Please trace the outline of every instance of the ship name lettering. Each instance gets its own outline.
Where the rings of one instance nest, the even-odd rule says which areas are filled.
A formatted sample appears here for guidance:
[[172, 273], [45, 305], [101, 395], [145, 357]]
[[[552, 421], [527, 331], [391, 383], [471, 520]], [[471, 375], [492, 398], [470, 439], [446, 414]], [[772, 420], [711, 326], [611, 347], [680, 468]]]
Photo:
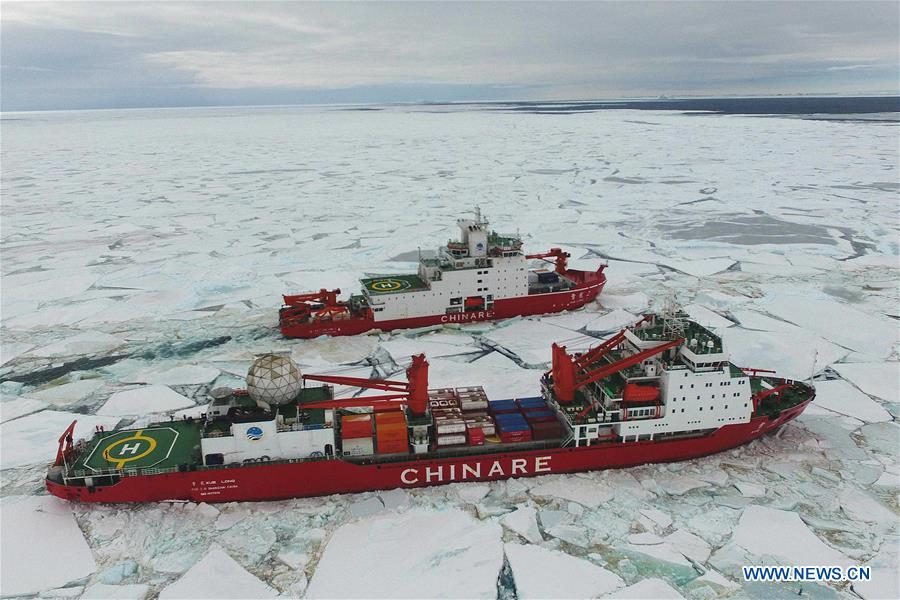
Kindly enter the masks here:
[[461, 478], [466, 479], [468, 474], [476, 478], [481, 476], [481, 464], [477, 462], [474, 466], [467, 464], [462, 464], [462, 471]]
[[494, 311], [476, 311], [478, 312], [464, 313], [455, 313], [442, 315], [440, 321], [444, 323], [462, 322], [474, 320], [482, 320], [494, 318]]
[[443, 465], [424, 467], [424, 474], [421, 468], [410, 467], [401, 471], [400, 476], [401, 483], [407, 485], [413, 485], [423, 482], [422, 476], [424, 475], [424, 483], [441, 483], [445, 481], [462, 481], [482, 478], [483, 466], [488, 469], [484, 477], [497, 477], [536, 474], [551, 472], [550, 462], [551, 456], [539, 456], [530, 461], [526, 458], [511, 459], [508, 474], [500, 460], [495, 460], [489, 463], [477, 462], [473, 464], [461, 463], [457, 471], [455, 463], [448, 465], [446, 472]]

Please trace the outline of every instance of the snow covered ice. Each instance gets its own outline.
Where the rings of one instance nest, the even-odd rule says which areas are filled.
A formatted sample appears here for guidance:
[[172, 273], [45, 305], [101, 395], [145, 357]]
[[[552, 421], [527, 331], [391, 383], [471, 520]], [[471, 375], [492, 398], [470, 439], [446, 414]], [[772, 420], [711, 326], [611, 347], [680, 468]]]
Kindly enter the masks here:
[[[536, 114], [472, 107], [421, 110], [412, 106], [363, 111], [310, 108], [223, 109], [23, 114], [2, 122], [2, 403], [0, 407], [4, 595], [111, 597], [495, 597], [748, 598], [759, 593], [741, 579], [740, 565], [820, 561], [873, 566], [873, 582], [804, 588], [811, 597], [897, 598], [900, 401], [896, 123], [621, 111]], [[201, 408], [212, 387], [239, 384], [256, 353], [287, 350], [305, 372], [401, 377], [412, 353], [428, 354], [432, 386], [483, 385], [491, 398], [535, 394], [553, 341], [577, 350], [610, 335], [674, 293], [692, 316], [721, 333], [736, 363], [802, 379], [814, 376], [820, 395], [806, 414], [777, 433], [730, 452], [673, 465], [647, 465], [626, 470], [287, 501], [209, 506], [178, 502], [136, 507], [69, 505], [46, 496], [41, 482], [62, 431], [77, 418], [77, 436]], [[520, 231], [530, 251], [562, 246], [578, 269], [609, 261], [607, 287], [595, 303], [573, 313], [415, 332], [374, 333], [354, 338], [284, 340], [274, 327], [281, 294], [338, 287], [352, 293], [360, 276], [410, 270], [416, 248], [431, 249], [455, 233], [455, 219], [478, 204], [498, 231]], [[43, 557], [66, 553], [55, 569], [33, 569]], [[801, 591], [784, 583], [777, 593]]]

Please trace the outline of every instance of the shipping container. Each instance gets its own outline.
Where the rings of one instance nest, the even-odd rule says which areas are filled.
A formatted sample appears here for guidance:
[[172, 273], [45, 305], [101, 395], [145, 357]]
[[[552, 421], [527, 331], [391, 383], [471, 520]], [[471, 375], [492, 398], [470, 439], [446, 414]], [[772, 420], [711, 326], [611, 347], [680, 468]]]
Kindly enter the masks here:
[[463, 434], [438, 435], [436, 439], [437, 441], [437, 446], [442, 447], [466, 444], [467, 437], [464, 432]]
[[559, 277], [557, 273], [553, 272], [547, 272], [543, 273], [538, 273], [538, 283], [550, 284], [559, 282]]
[[468, 445], [474, 446], [481, 445], [485, 444], [485, 434], [483, 430], [479, 427], [471, 427], [467, 429], [467, 437]]
[[404, 412], [395, 410], [377, 413], [375, 416], [376, 427], [388, 423], [406, 423], [406, 417]]
[[500, 432], [500, 440], [504, 443], [513, 443], [529, 441], [532, 439], [530, 430], [524, 430], [526, 431]]
[[409, 450], [408, 440], [405, 439], [384, 441], [380, 439], [376, 443], [378, 454], [386, 454], [407, 453]]
[[538, 396], [539, 397], [535, 397], [521, 398], [516, 400], [516, 404], [520, 407], [546, 407], [546, 401], [542, 397]]
[[435, 419], [435, 430], [438, 435], [465, 433], [466, 429], [465, 421], [461, 419]]
[[343, 439], [342, 442], [342, 446], [344, 454], [348, 454], [353, 456], [366, 455], [370, 455], [374, 453], [374, 445], [371, 437], [365, 438], [359, 437], [361, 438]]
[[344, 415], [341, 420], [341, 437], [345, 439], [372, 437], [372, 414], [357, 414], [355, 415]]
[[498, 400], [498, 401], [489, 401], [489, 410], [492, 414], [511, 413], [518, 412], [518, 407], [513, 400]]

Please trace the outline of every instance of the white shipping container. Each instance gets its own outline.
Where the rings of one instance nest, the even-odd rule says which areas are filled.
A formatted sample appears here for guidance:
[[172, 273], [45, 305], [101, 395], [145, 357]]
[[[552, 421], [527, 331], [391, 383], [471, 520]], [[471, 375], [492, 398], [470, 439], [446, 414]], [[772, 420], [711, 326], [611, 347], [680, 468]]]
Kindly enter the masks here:
[[369, 455], [374, 454], [374, 445], [371, 437], [364, 438], [360, 438], [346, 439], [342, 440], [343, 452], [352, 456]]
[[437, 438], [437, 446], [443, 446], [465, 444], [467, 439], [465, 434], [461, 435], [454, 434], [452, 435], [439, 435]]
[[439, 435], [457, 433], [465, 433], [466, 427], [465, 421], [458, 419], [436, 419], [435, 422], [436, 433]]
[[488, 403], [487, 399], [480, 399], [471, 401], [463, 400], [461, 402], [461, 408], [463, 411], [482, 410], [486, 410], [488, 407]]

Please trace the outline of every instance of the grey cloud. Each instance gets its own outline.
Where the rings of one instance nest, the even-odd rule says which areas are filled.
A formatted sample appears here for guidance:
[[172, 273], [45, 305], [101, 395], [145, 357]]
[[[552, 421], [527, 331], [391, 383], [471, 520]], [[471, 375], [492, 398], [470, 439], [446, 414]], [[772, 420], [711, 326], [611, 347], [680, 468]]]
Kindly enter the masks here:
[[4, 3], [2, 42], [3, 109], [124, 105], [172, 105], [176, 103], [247, 103], [270, 94], [283, 101], [304, 102], [324, 97], [349, 101], [506, 99], [526, 93], [540, 98], [707, 93], [876, 92], [897, 90], [898, 5], [892, 2], [773, 2], [549, 3], [176, 3], [32, 4]]

